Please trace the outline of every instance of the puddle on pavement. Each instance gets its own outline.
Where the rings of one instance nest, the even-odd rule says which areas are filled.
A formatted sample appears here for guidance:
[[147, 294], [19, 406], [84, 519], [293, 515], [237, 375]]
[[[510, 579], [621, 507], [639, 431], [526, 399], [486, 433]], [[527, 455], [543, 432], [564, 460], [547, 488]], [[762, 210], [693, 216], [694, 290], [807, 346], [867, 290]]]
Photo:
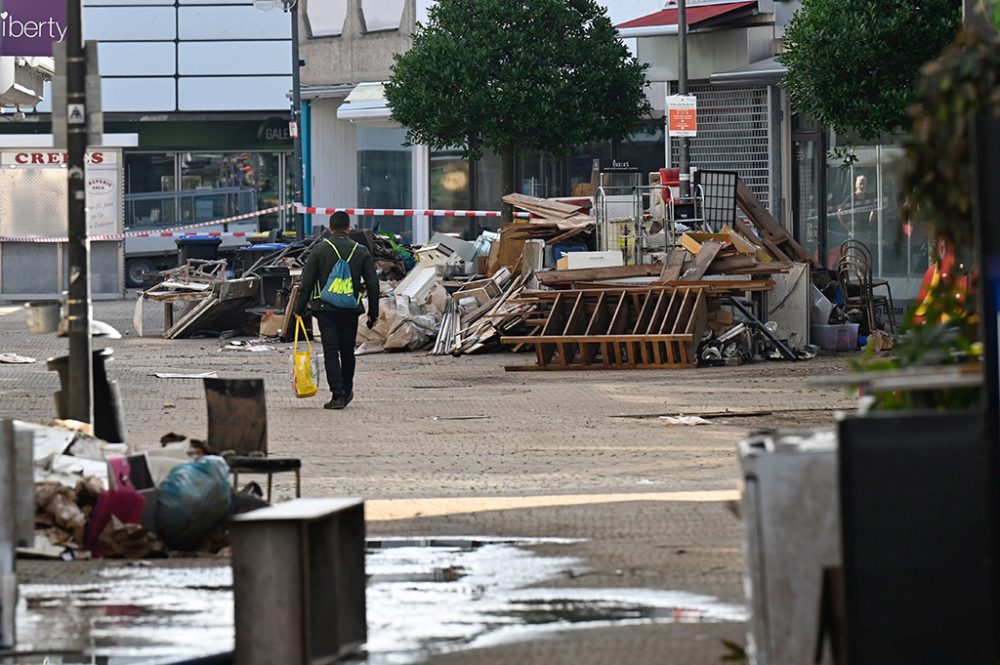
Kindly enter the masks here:
[[[546, 582], [586, 570], [579, 558], [540, 556], [525, 547], [580, 542], [556, 539], [518, 540], [467, 538], [417, 539], [394, 538], [369, 541], [367, 561], [369, 637], [366, 656], [351, 662], [372, 665], [399, 665], [419, 662], [432, 654], [527, 640], [549, 632], [629, 624], [746, 621], [746, 609], [702, 595], [641, 589], [557, 588], [540, 586]], [[167, 658], [178, 659], [233, 649], [233, 615], [230, 567], [178, 568], [152, 567], [105, 568], [99, 582], [74, 585], [22, 584], [18, 612], [19, 652], [91, 654], [100, 658], [62, 656], [63, 665], [82, 663], [123, 665]], [[0, 660], [0, 665], [44, 663], [42, 656]]]

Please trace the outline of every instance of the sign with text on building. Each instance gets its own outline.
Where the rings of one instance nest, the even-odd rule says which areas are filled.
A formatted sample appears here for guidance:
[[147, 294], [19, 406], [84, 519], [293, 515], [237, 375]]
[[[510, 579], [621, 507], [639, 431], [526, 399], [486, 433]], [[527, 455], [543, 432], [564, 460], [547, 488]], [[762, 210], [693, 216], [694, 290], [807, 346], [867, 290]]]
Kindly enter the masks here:
[[63, 42], [67, 31], [66, 18], [67, 0], [4, 0], [0, 14], [0, 55], [9, 56], [51, 57], [53, 53], [53, 44]]
[[697, 133], [697, 106], [696, 97], [692, 95], [672, 95], [667, 97], [668, 136], [673, 137], [695, 137]]

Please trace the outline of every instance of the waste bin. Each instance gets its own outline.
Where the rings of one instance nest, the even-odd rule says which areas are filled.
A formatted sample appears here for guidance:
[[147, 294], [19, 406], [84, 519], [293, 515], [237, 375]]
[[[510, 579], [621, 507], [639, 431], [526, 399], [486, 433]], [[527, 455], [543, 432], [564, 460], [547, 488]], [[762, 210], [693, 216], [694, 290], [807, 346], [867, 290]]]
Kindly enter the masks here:
[[[819, 628], [823, 570], [841, 565], [840, 531], [838, 510], [837, 437], [832, 429], [799, 432], [775, 431], [756, 435], [738, 444], [744, 479], [742, 510], [745, 563], [745, 587], [752, 616], [748, 644], [749, 662], [753, 665], [801, 665], [813, 662]], [[818, 663], [830, 664], [830, 653], [827, 649]]]
[[[113, 348], [93, 350], [92, 361], [92, 368], [94, 421], [94, 433], [96, 437], [110, 443], [120, 443], [124, 441], [123, 411], [119, 387], [117, 381], [109, 381], [106, 370], [106, 362], [113, 354]], [[64, 420], [69, 417], [68, 399], [69, 367], [69, 356], [61, 356], [48, 359], [47, 366], [49, 370], [58, 372], [61, 389], [54, 394], [57, 417]]]
[[266, 256], [285, 249], [287, 245], [283, 243], [261, 243], [243, 247], [237, 251], [235, 268], [237, 276], [241, 275], [247, 270], [251, 268], [257, 261]]
[[218, 259], [218, 249], [222, 242], [222, 238], [205, 235], [193, 235], [175, 239], [179, 254], [179, 265], [183, 265], [190, 259], [208, 260], [209, 261]]

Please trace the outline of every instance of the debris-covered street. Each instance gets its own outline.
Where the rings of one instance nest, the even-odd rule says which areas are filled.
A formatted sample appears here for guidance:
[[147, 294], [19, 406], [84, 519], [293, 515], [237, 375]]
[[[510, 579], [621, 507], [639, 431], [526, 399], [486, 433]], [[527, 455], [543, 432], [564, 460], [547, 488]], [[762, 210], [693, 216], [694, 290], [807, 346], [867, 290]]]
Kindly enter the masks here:
[[[126, 333], [122, 340], [94, 340], [115, 350], [107, 370], [121, 390], [130, 443], [137, 448], [155, 448], [167, 432], [199, 439], [207, 432], [205, 392], [201, 379], [157, 378], [156, 373], [265, 378], [269, 454], [302, 459], [303, 496], [364, 496], [373, 583], [397, 569], [374, 565], [372, 543], [384, 538], [500, 538], [540, 557], [537, 578], [518, 570], [527, 585], [546, 590], [499, 622], [507, 629], [463, 632], [410, 630], [398, 654], [442, 653], [429, 662], [477, 662], [600, 663], [617, 653], [621, 663], [661, 663], [669, 647], [670, 662], [713, 663], [726, 653], [723, 639], [742, 644], [745, 627], [738, 611], [713, 613], [712, 606], [743, 608], [739, 520], [734, 513], [740, 479], [735, 443], [758, 428], [816, 426], [832, 422], [834, 411], [855, 406], [845, 392], [805, 389], [808, 377], [848, 371], [846, 359], [830, 355], [799, 363], [781, 362], [694, 370], [525, 373], [504, 371], [504, 365], [534, 362], [533, 354], [494, 354], [450, 358], [417, 353], [389, 353], [359, 357], [356, 402], [339, 413], [322, 410], [316, 400], [295, 400], [289, 387], [288, 344], [268, 343], [272, 350], [243, 351], [229, 340], [138, 338], [131, 334], [133, 300], [95, 304], [95, 317]], [[64, 353], [64, 339], [25, 335], [22, 308], [0, 309], [4, 351], [39, 359], [35, 364], [0, 364], [0, 394], [8, 411], [31, 421], [50, 420], [58, 376], [45, 368], [44, 358]], [[35, 584], [91, 584], [102, 575], [94, 562], [24, 561], [17, 568], [29, 599]], [[377, 584], [369, 590], [370, 659], [392, 658], [395, 626], [379, 611]], [[224, 557], [144, 561], [143, 566], [228, 568]], [[173, 635], [181, 654], [218, 629], [210, 622]], [[423, 575], [451, 567], [470, 568], [471, 563], [428, 552]], [[661, 416], [703, 416], [707, 425], [668, 424]], [[275, 476], [276, 497], [292, 497], [290, 476]], [[517, 630], [517, 625], [545, 625], [537, 634]], [[78, 635], [66, 635], [65, 649], [79, 648]], [[128, 640], [120, 625], [115, 639]]]

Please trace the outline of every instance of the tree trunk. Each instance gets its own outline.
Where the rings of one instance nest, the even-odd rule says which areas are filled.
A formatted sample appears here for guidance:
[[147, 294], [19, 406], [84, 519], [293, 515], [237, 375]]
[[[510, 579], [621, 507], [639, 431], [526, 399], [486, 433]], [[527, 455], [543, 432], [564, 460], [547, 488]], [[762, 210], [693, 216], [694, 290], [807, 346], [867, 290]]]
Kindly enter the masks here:
[[[501, 195], [504, 196], [514, 193], [514, 176], [516, 149], [513, 142], [508, 142], [503, 147], [501, 156], [502, 160]], [[510, 224], [513, 220], [513, 206], [504, 202], [501, 208], [503, 224]]]

